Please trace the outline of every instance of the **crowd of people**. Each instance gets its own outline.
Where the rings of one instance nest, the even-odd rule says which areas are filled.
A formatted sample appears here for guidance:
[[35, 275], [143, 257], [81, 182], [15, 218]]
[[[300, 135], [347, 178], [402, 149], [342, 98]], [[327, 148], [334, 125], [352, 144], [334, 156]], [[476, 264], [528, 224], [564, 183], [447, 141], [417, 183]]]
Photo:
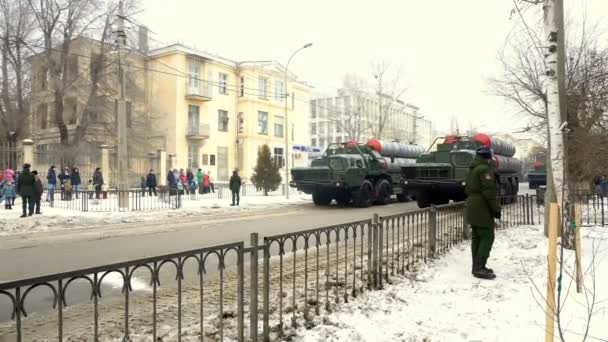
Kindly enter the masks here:
[[[34, 214], [41, 214], [40, 205], [45, 189], [41, 178], [37, 170], [30, 171], [31, 164], [24, 164], [22, 171], [15, 171], [10, 168], [0, 171], [0, 204], [5, 203], [5, 209], [12, 210], [17, 196], [22, 197], [23, 217], [30, 216]], [[92, 178], [88, 179], [85, 187], [78, 167], [71, 168], [65, 167], [58, 171], [55, 165], [51, 165], [46, 174], [46, 202], [53, 202], [58, 192], [61, 201], [69, 201], [85, 196], [91, 199], [100, 199], [104, 197], [104, 178], [100, 168], [96, 168]], [[195, 173], [192, 169], [171, 169], [166, 176], [169, 195], [189, 195], [215, 193], [215, 185], [211, 177], [211, 172], [200, 169]], [[157, 196], [158, 181], [153, 169], [150, 169], [147, 175], [141, 177], [141, 196]], [[230, 179], [229, 187], [232, 193], [232, 206], [238, 206], [240, 201], [241, 179], [236, 169]]]
[[[215, 187], [211, 177], [210, 171], [204, 172], [199, 168], [196, 176], [190, 168], [186, 170], [182, 169], [178, 170], [179, 169], [168, 170], [167, 178], [167, 182], [171, 194], [179, 193], [180, 194], [200, 194], [215, 193]], [[152, 182], [148, 183], [148, 179], [146, 179], [146, 185], [151, 190], [151, 184], [156, 185], [156, 180], [154, 177]], [[151, 169], [148, 178], [152, 172]], [[143, 186], [143, 178], [142, 180], [142, 188]]]

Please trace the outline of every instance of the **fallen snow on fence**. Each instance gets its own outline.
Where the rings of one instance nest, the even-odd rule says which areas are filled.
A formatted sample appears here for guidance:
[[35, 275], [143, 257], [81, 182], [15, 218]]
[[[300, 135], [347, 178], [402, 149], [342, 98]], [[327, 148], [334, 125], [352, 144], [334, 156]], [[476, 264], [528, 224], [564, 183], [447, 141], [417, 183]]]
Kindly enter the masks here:
[[[303, 342], [408, 341], [544, 341], [547, 241], [543, 235], [541, 226], [521, 226], [497, 232], [493, 253], [487, 264], [497, 273], [497, 279], [493, 281], [475, 279], [471, 275], [471, 260], [470, 251], [467, 244], [457, 246], [449, 253], [433, 263], [423, 266], [414, 279], [402, 279], [380, 291], [368, 292], [326, 318], [325, 323], [310, 330], [301, 329], [295, 341]], [[567, 274], [572, 274], [574, 259], [572, 251], [564, 251], [566, 266], [563, 277], [562, 292], [569, 292], [561, 317], [565, 340], [582, 341], [587, 324], [589, 302], [595, 300], [587, 341], [608, 340], [608, 247], [608, 228], [596, 227], [584, 227], [582, 240], [586, 293], [576, 294], [576, 285]], [[555, 340], [559, 340], [556, 323]], [[595, 286], [592, 280], [595, 273]]]

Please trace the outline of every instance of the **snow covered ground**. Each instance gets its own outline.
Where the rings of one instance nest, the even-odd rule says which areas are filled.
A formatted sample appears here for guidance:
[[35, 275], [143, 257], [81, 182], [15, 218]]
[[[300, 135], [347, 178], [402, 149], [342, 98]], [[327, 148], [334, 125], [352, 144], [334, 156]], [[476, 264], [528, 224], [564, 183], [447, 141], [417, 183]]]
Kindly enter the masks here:
[[[541, 226], [521, 226], [497, 232], [493, 253], [488, 263], [496, 272], [498, 278], [492, 281], [475, 279], [470, 275], [470, 251], [467, 244], [462, 244], [440, 259], [421, 268], [417, 274], [409, 278], [403, 278], [381, 291], [368, 292], [325, 319], [325, 323], [310, 330], [301, 329], [294, 340], [300, 342], [412, 341], [544, 341], [546, 280], [547, 268], [547, 240], [543, 237]], [[562, 303], [567, 296], [561, 316], [562, 326], [567, 341], [583, 341], [589, 315], [588, 304], [594, 302], [587, 341], [608, 341], [608, 228], [596, 227], [584, 227], [582, 231], [583, 259], [586, 291], [580, 294], [576, 293], [576, 285], [571, 279], [574, 258], [572, 252], [564, 251], [565, 268], [564, 277]], [[559, 340], [556, 323], [555, 340]]]
[[241, 197], [240, 206], [232, 208], [230, 199], [217, 199], [183, 200], [181, 209], [160, 209], [156, 211], [108, 212], [84, 212], [66, 209], [42, 207], [43, 214], [25, 218], [20, 218], [21, 213], [21, 203], [19, 197], [13, 210], [5, 210], [4, 206], [0, 207], [0, 236], [4, 236], [23, 233], [44, 232], [73, 229], [87, 227], [95, 227], [112, 224], [135, 223], [156, 222], [161, 220], [178, 219], [186, 219], [190, 217], [211, 215], [221, 213], [241, 213], [252, 212], [301, 203], [310, 203], [312, 198], [308, 195], [292, 195], [288, 201], [283, 196], [247, 196]]

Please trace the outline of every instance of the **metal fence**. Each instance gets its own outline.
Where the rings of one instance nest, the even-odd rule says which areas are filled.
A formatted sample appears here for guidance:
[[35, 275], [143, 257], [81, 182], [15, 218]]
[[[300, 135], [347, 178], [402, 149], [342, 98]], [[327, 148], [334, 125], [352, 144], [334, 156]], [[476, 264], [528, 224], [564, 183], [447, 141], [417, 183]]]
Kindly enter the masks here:
[[[101, 315], [101, 297], [106, 288], [104, 281], [110, 273], [118, 274], [120, 279], [118, 297], [123, 302], [110, 313], [120, 316], [119, 333], [112, 335], [114, 340], [133, 341], [139, 339], [155, 341], [222, 341], [226, 340], [271, 341], [286, 338], [295, 332], [296, 327], [311, 327], [322, 316], [366, 291], [383, 288], [383, 284], [392, 282], [394, 278], [415, 270], [417, 264], [441, 256], [471, 235], [465, 223], [463, 202], [382, 217], [375, 215], [366, 220], [264, 237], [261, 243], [257, 233], [251, 233], [250, 246], [237, 242], [179, 253], [148, 258], [23, 280], [0, 283], [0, 304], [3, 297], [7, 298], [9, 315], [8, 321], [0, 325], [0, 338], [9, 341], [31, 341], [44, 331], [42, 327], [49, 326], [53, 335], [42, 336], [50, 340], [69, 340], [70, 315], [78, 309], [65, 310], [79, 286], [86, 294], [80, 304], [73, 305], [88, 309], [91, 325], [84, 339], [98, 341], [111, 339], [106, 311]], [[503, 227], [537, 223], [534, 218], [541, 218], [540, 209], [533, 196], [519, 196], [512, 203], [503, 205]], [[42, 321], [30, 322], [35, 329], [24, 329], [28, 316], [26, 308], [35, 291], [43, 293], [44, 303], [54, 310], [53, 317], [38, 315]], [[146, 282], [149, 291], [144, 293], [133, 291], [133, 284], [138, 279]]]
[[[59, 188], [52, 190], [45, 189], [41, 198], [42, 206], [47, 207], [86, 212], [146, 211], [150, 211], [166, 209], [180, 209], [185, 201], [194, 201], [230, 199], [231, 192], [227, 184], [215, 184], [214, 192], [202, 193], [198, 188], [193, 191], [186, 189], [175, 189], [170, 191], [166, 188], [160, 187], [150, 195], [150, 190], [138, 188], [125, 191], [121, 191], [114, 189], [107, 189], [99, 192], [95, 191], [84, 191], [82, 185], [79, 191], [67, 192]], [[241, 196], [264, 196], [263, 192], [258, 191], [251, 187], [241, 187]], [[279, 196], [285, 194], [284, 189], [269, 193], [268, 196]], [[120, 196], [124, 196], [125, 201], [128, 205], [121, 207], [119, 202]], [[289, 193], [297, 194], [296, 189], [291, 189]]]

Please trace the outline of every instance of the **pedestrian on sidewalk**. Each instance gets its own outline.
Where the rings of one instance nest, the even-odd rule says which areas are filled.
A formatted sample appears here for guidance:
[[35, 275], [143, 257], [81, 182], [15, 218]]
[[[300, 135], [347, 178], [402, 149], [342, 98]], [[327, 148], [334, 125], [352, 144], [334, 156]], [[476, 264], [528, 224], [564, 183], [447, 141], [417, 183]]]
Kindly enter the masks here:
[[81, 185], [81, 177], [79, 173], [79, 168], [74, 168], [73, 167], [71, 175], [70, 173], [70, 179], [73, 190], [75, 194], [76, 199], [78, 199]]
[[214, 185], [213, 180], [211, 176], [211, 172], [209, 171], [208, 170], [207, 174], [210, 188], [211, 192], [215, 193]]
[[69, 173], [69, 168], [65, 167], [60, 175], [58, 175], [58, 179], [60, 184], [61, 192], [61, 200], [67, 200], [66, 195], [66, 191], [65, 187], [66, 183], [66, 179], [69, 183], [71, 177]]
[[208, 174], [204, 174], [203, 179], [203, 193], [205, 193], [205, 194], [210, 192], [210, 178]]
[[501, 219], [501, 209], [497, 200], [494, 164], [492, 158], [492, 150], [488, 147], [484, 146], [476, 149], [476, 154], [466, 179], [465, 191], [467, 195], [465, 210], [465, 215], [467, 222], [472, 226], [472, 240], [471, 244], [472, 258], [472, 273], [474, 277], [484, 279], [493, 279], [496, 277], [492, 269], [486, 268], [486, 263], [491, 251], [495, 236], [494, 231], [495, 225], [494, 218]]
[[33, 175], [35, 180], [34, 189], [34, 208], [35, 214], [42, 214], [41, 211], [41, 199], [43, 192], [43, 186], [38, 174], [37, 170], [33, 170], [35, 171], [32, 171], [32, 175]]
[[12, 199], [16, 196], [12, 181], [5, 181], [4, 184], [2, 191], [3, 191], [2, 196], [5, 202], [5, 209], [10, 210], [12, 210]]
[[31, 165], [27, 163], [23, 165], [23, 170], [21, 173], [17, 182], [16, 193], [20, 195], [22, 199], [22, 217], [32, 216], [34, 212], [34, 195], [35, 179], [30, 170]]
[[197, 174], [197, 178], [198, 188], [199, 194], [203, 194], [204, 192], [203, 180], [204, 176], [203, 170], [199, 168]]
[[88, 182], [86, 190], [87, 190], [88, 195], [88, 199], [92, 199], [93, 198], [93, 194], [95, 190], [95, 185], [94, 187], [93, 180], [91, 179], [89, 179]]
[[93, 177], [93, 183], [95, 187], [96, 199], [100, 199], [101, 192], [102, 190], [102, 186], [104, 185], [104, 181], [102, 173], [100, 168], [98, 166], [95, 170]]
[[231, 190], [232, 196], [232, 202], [231, 206], [235, 206], [235, 199], [236, 201], [236, 206], [239, 206], [240, 198], [240, 190], [242, 182], [237, 170], [234, 170], [232, 175], [230, 179], [229, 185]]
[[55, 166], [53, 165], [52, 164], [47, 173], [47, 178], [46, 176], [47, 182], [47, 197], [46, 202], [50, 202], [54, 201], [54, 194], [56, 187], [57, 179], [56, 175]]
[[154, 193], [154, 196], [157, 196], [156, 188], [157, 186], [157, 181], [156, 176], [153, 171], [153, 169], [151, 169], [146, 177], [146, 185], [148, 188], [149, 196], [152, 196], [152, 193]]

